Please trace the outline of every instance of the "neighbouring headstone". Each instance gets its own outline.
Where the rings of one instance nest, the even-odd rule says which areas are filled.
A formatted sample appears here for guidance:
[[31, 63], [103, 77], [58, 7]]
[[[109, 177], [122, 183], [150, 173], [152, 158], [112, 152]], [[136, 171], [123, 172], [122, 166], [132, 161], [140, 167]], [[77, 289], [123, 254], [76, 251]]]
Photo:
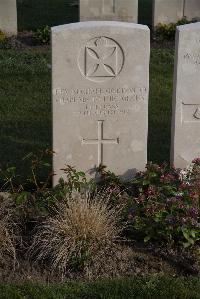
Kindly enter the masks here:
[[153, 0], [153, 27], [154, 27], [160, 23], [164, 24], [175, 23], [179, 20], [183, 18], [184, 6], [184, 0]]
[[17, 9], [16, 0], [0, 0], [0, 30], [4, 32], [8, 35], [17, 35]]
[[200, 18], [200, 0], [185, 0], [184, 16], [189, 20], [195, 19], [199, 20]]
[[80, 21], [104, 20], [111, 21], [111, 20], [116, 21], [121, 21], [137, 23], [138, 21], [138, 0], [80, 0]]
[[147, 26], [120, 22], [85, 22], [60, 26], [52, 28], [52, 69], [53, 99], [53, 148], [56, 153], [54, 157], [54, 169], [56, 173], [54, 185], [63, 173], [60, 169], [67, 165], [73, 166], [90, 174], [100, 165], [105, 165], [112, 171], [126, 179], [133, 177], [136, 171], [144, 169], [147, 159], [148, 104], [150, 33]]
[[186, 25], [177, 27], [176, 40], [175, 72], [174, 77], [174, 89], [173, 108], [172, 131], [171, 158], [171, 164], [179, 168], [185, 168], [196, 157], [200, 157], [200, 23]]

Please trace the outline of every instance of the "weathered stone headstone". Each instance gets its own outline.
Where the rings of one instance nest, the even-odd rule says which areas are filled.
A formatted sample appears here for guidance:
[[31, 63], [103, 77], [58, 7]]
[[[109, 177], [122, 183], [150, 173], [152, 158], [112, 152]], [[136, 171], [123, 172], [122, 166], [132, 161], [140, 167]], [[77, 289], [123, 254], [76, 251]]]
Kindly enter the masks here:
[[83, 170], [88, 174], [101, 164], [106, 165], [112, 171], [126, 178], [132, 177], [136, 171], [144, 169], [147, 158], [148, 103], [150, 35], [148, 26], [119, 22], [99, 22], [85, 22], [60, 26], [52, 28], [52, 44], [53, 120], [53, 148], [56, 153], [54, 157], [54, 168], [57, 174], [54, 182], [55, 184], [63, 172], [60, 170], [65, 164], [74, 166], [79, 170]]
[[119, 21], [132, 22], [137, 23], [138, 21], [138, 0], [80, 0], [80, 21], [104, 20], [111, 21], [111, 20], [115, 21]]
[[185, 15], [188, 20], [196, 19], [200, 19], [200, 0], [185, 0], [184, 17]]
[[177, 27], [176, 40], [176, 51], [175, 64], [174, 85], [173, 112], [172, 129], [171, 159], [171, 163], [177, 167], [184, 168], [196, 157], [200, 157], [200, 83], [200, 23], [186, 25]]
[[184, 6], [184, 0], [153, 0], [153, 27], [154, 27], [160, 23], [164, 24], [175, 23], [179, 20], [183, 18]]
[[0, 30], [4, 32], [8, 35], [16, 35], [17, 33], [17, 11], [16, 0], [0, 0]]

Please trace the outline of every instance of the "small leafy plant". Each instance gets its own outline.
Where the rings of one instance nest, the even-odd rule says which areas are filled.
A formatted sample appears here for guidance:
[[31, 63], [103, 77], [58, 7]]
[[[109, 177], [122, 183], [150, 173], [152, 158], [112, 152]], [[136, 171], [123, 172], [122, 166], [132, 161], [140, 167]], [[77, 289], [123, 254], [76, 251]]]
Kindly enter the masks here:
[[2, 181], [1, 191], [5, 191], [10, 192], [15, 199], [16, 205], [24, 205], [28, 207], [28, 212], [37, 215], [48, 214], [57, 202], [62, 201], [67, 195], [70, 196], [73, 191], [80, 191], [84, 189], [95, 189], [95, 185], [94, 181], [87, 181], [85, 173], [81, 171], [77, 171], [74, 167], [68, 165], [62, 169], [65, 179], [61, 178], [55, 188], [52, 188], [52, 179], [54, 175], [50, 161], [54, 152], [48, 149], [34, 153], [30, 153], [23, 158], [22, 162], [25, 163], [29, 170], [26, 178], [24, 178], [17, 173], [16, 167], [9, 167], [6, 169], [0, 169], [0, 181]]
[[136, 232], [139, 232], [141, 238], [143, 236], [145, 242], [151, 241], [163, 244], [188, 247], [197, 243], [200, 239], [200, 159], [195, 159], [188, 171], [187, 169], [184, 173], [172, 168], [169, 168], [164, 164], [160, 166], [152, 164], [147, 164], [147, 170], [143, 173], [138, 174], [137, 178], [133, 181], [133, 185], [137, 186], [138, 196], [132, 199], [132, 205], [129, 211], [128, 217], [130, 223]]
[[176, 27], [182, 25], [188, 24], [193, 22], [197, 22], [195, 20], [193, 21], [189, 21], [184, 17], [176, 23], [164, 24], [161, 23], [159, 24], [155, 27], [154, 36], [155, 40], [160, 41], [161, 41], [168, 40], [166, 41], [174, 40], [175, 37]]
[[[0, 169], [0, 179], [3, 183], [1, 190], [11, 193], [14, 198], [17, 205], [24, 205], [29, 206], [29, 212], [38, 213], [43, 213], [48, 212], [48, 208], [51, 204], [52, 199], [51, 192], [51, 181], [53, 174], [49, 160], [51, 159], [53, 152], [47, 149], [48, 150], [40, 151], [37, 153], [30, 153], [22, 159], [23, 161], [29, 169], [29, 174], [25, 179], [17, 173], [16, 167], [9, 167], [6, 169]], [[44, 179], [45, 180], [41, 179], [41, 173], [45, 171], [47, 175]]]
[[43, 27], [38, 29], [37, 30], [35, 34], [36, 39], [42, 43], [43, 44], [49, 44], [50, 42], [50, 36], [51, 30], [49, 26], [47, 25]]
[[11, 44], [10, 40], [3, 31], [0, 30], [0, 49], [9, 49], [11, 48]]
[[4, 32], [0, 30], [0, 43], [7, 41], [6, 40], [6, 36]]
[[[128, 237], [142, 241], [148, 242], [152, 242], [160, 246], [166, 245], [176, 247], [192, 247], [199, 244], [200, 238], [200, 159], [195, 159], [189, 168], [181, 171], [170, 167], [165, 164], [159, 166], [151, 163], [148, 164], [145, 172], [138, 173], [135, 178], [130, 181], [125, 182], [119, 177], [101, 165], [97, 170], [98, 174], [98, 181], [90, 180], [88, 181], [84, 172], [78, 171], [73, 167], [68, 164], [63, 170], [64, 174], [64, 178], [60, 179], [56, 187], [52, 187], [52, 178], [54, 174], [51, 169], [50, 159], [52, 158], [53, 151], [45, 150], [36, 154], [31, 153], [24, 158], [24, 162], [28, 163], [30, 168], [28, 177], [25, 179], [18, 175], [15, 167], [10, 167], [5, 170], [0, 170], [0, 180], [3, 181], [2, 190], [10, 192], [14, 197], [16, 205], [23, 205], [26, 212], [26, 217], [39, 223], [43, 217], [56, 215], [55, 211], [55, 207], [62, 203], [68, 204], [68, 199], [72, 198], [75, 191], [80, 193], [88, 189], [91, 194], [95, 194], [96, 189], [101, 193], [103, 192], [109, 199], [109, 203], [113, 208], [122, 203], [124, 207], [123, 212], [124, 221], [129, 223], [129, 229], [125, 232]], [[41, 179], [41, 175], [45, 171], [47, 175], [45, 179]]]

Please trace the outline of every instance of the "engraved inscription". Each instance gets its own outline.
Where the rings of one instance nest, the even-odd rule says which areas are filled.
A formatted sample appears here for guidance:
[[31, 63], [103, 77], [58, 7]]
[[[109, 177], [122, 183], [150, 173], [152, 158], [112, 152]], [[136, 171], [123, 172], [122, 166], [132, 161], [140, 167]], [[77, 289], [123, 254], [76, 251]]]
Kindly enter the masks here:
[[99, 167], [102, 163], [103, 165], [103, 145], [108, 144], [119, 144], [119, 138], [115, 139], [104, 139], [103, 136], [103, 122], [104, 121], [100, 120], [98, 122], [98, 138], [96, 139], [82, 139], [82, 145], [98, 145], [98, 165]]
[[97, 117], [106, 116], [110, 117], [117, 116], [127, 116], [140, 111], [142, 104], [146, 102], [148, 95], [147, 88], [143, 87], [139, 87], [135, 88], [131, 87], [125, 87], [111, 88], [95, 88], [75, 89], [71, 90], [65, 89], [55, 89], [54, 92], [56, 102], [61, 105], [68, 105], [68, 111], [78, 116], [89, 117], [95, 116]]
[[196, 66], [200, 66], [200, 53], [188, 53], [184, 54], [184, 59], [186, 63], [195, 65]]
[[182, 103], [182, 122], [185, 123], [189, 123], [200, 122], [200, 104], [188, 104]]
[[196, 110], [194, 114], [194, 117], [199, 120], [200, 120], [200, 105]]
[[104, 37], [98, 37], [94, 38], [87, 43], [80, 51], [78, 59], [78, 65], [81, 72], [83, 76], [89, 80], [97, 82], [104, 82], [116, 77], [121, 71], [123, 67], [124, 63], [124, 54], [122, 49], [117, 42], [110, 38], [102, 36]]

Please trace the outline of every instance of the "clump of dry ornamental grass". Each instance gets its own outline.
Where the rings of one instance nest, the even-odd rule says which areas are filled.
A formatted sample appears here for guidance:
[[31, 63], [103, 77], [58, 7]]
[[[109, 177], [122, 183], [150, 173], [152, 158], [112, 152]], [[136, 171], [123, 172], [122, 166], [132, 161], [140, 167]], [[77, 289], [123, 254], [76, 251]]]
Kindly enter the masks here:
[[121, 209], [118, 207], [110, 207], [108, 198], [106, 200], [106, 194], [99, 196], [99, 194], [91, 198], [89, 193], [75, 193], [70, 197], [65, 199], [64, 204], [59, 205], [56, 212], [56, 215], [45, 220], [37, 229], [30, 250], [31, 255], [35, 257], [36, 260], [41, 262], [48, 261], [52, 271], [57, 270], [63, 274], [71, 270], [84, 270], [91, 261], [94, 258], [100, 254], [102, 256], [112, 248], [115, 242], [119, 239], [122, 228], [118, 225], [120, 218]]
[[16, 237], [14, 232], [15, 230], [16, 224], [14, 220], [14, 212], [13, 201], [9, 195], [5, 193], [0, 193], [0, 262], [4, 264], [5, 264], [8, 258], [13, 260], [14, 265], [16, 261], [16, 254], [15, 245]]

